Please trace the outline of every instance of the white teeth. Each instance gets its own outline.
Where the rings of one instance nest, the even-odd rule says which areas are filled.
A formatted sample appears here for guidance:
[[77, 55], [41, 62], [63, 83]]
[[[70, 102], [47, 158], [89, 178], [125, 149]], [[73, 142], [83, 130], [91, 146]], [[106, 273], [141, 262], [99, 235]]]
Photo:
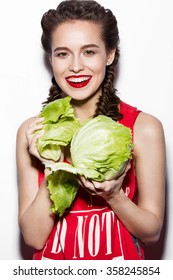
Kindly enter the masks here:
[[78, 78], [68, 78], [69, 81], [74, 83], [78, 83], [83, 82], [89, 79], [89, 77], [82, 77]]

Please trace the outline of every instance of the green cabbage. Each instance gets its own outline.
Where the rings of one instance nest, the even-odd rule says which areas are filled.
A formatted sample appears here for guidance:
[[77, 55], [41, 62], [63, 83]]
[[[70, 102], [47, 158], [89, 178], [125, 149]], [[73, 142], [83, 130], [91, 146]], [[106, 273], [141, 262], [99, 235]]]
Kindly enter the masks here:
[[74, 115], [74, 110], [70, 103], [71, 99], [70, 97], [66, 97], [54, 101], [47, 104], [43, 109], [39, 116], [44, 118], [43, 125], [44, 135], [37, 140], [36, 146], [39, 153], [43, 158], [50, 159], [54, 161], [58, 161], [60, 157], [61, 153], [61, 146], [67, 146], [70, 142], [76, 129], [80, 126], [80, 122]]
[[89, 119], [82, 124], [82, 126], [77, 129], [73, 136], [71, 143], [70, 150], [71, 154], [72, 164], [64, 163], [45, 163], [46, 167], [50, 168], [52, 171], [63, 170], [75, 174], [84, 176], [88, 179], [91, 179], [96, 181], [100, 181], [109, 180], [118, 177], [124, 170], [128, 161], [132, 156], [132, 150], [133, 146], [132, 141], [132, 135], [131, 130], [127, 127], [119, 123], [114, 121], [110, 118], [106, 116], [100, 115], [94, 118]]

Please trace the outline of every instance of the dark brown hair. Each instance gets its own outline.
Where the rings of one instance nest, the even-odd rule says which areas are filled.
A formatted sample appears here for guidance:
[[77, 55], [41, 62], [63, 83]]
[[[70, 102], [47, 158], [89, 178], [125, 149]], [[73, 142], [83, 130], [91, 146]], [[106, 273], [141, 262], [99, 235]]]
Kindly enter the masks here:
[[[65, 22], [75, 20], [80, 20], [91, 21], [101, 26], [101, 32], [102, 39], [105, 44], [106, 50], [108, 54], [110, 50], [116, 49], [116, 52], [114, 60], [112, 64], [106, 67], [106, 72], [104, 80], [102, 86], [102, 94], [97, 105], [95, 116], [102, 114], [110, 117], [116, 121], [122, 118], [122, 116], [119, 111], [118, 107], [120, 100], [116, 93], [116, 89], [114, 88], [115, 70], [116, 66], [118, 62], [119, 54], [119, 50], [118, 46], [119, 42], [119, 34], [117, 25], [117, 21], [111, 10], [103, 8], [98, 2], [91, 0], [86, 1], [84, 0], [67, 0], [60, 3], [56, 9], [51, 9], [44, 14], [41, 21], [41, 25], [43, 31], [41, 39], [42, 45], [46, 53], [51, 54], [51, 35], [53, 30], [57, 28], [57, 26]], [[42, 104], [46, 104], [61, 97], [62, 91], [56, 82], [54, 76], [52, 79], [52, 85], [50, 89], [49, 94], [47, 101]]]

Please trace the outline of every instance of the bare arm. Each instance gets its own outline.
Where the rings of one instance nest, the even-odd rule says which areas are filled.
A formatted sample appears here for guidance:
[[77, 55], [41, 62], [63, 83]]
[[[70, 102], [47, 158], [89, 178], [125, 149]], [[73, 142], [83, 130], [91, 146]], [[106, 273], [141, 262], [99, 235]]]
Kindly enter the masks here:
[[138, 186], [138, 205], [134, 204], [124, 193], [121, 187], [124, 178], [129, 167], [129, 166], [124, 174], [117, 180], [106, 181], [102, 183], [94, 182], [92, 183], [82, 178], [84, 186], [105, 198], [115, 213], [127, 229], [135, 236], [140, 239], [143, 243], [147, 244], [152, 243], [158, 240], [163, 222], [165, 194], [165, 146], [163, 129], [161, 123], [154, 117], [141, 112], [136, 121], [134, 131], [134, 141], [136, 146], [134, 151], [135, 163], [135, 168]]
[[18, 131], [17, 136], [17, 146], [16, 150], [17, 164], [18, 175], [19, 197], [19, 225], [25, 241], [27, 244], [37, 249], [41, 249], [44, 245], [49, 235], [54, 224], [54, 215], [50, 211], [51, 202], [49, 198], [49, 194], [47, 188], [47, 181], [48, 180], [44, 179], [39, 189], [38, 186], [38, 159], [30, 154], [29, 150], [28, 141], [25, 133], [28, 128], [29, 124], [33, 122], [34, 118], [26, 121], [21, 125]]

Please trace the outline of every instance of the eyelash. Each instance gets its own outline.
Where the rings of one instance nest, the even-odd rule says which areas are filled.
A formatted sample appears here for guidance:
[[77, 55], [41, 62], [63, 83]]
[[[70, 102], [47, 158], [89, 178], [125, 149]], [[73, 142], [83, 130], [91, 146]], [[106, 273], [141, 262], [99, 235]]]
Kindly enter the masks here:
[[67, 53], [65, 52], [60, 52], [62, 53], [57, 53], [57, 55], [55, 56], [60, 57], [66, 57], [67, 55]]
[[[85, 52], [84, 50], [84, 55], [89, 56], [94, 56], [92, 55], [97, 54], [92, 50], [86, 50]], [[62, 58], [64, 58], [68, 56], [68, 53], [64, 52], [59, 52], [61, 53], [57, 53], [56, 56]]]
[[91, 56], [95, 54], [96, 53], [92, 50], [87, 50], [83, 53], [89, 56]]

